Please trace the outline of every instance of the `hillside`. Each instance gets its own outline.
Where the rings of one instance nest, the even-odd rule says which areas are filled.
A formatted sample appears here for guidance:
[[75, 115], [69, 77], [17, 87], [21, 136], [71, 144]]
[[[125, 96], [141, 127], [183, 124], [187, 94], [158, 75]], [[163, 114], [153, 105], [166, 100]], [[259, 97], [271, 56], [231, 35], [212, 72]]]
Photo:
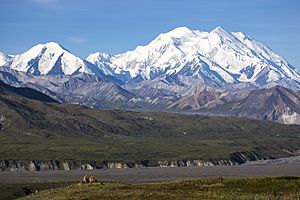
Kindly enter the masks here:
[[[231, 160], [236, 157], [236, 152], [253, 153], [260, 158], [274, 158], [292, 155], [300, 148], [300, 127], [295, 125], [288, 125], [245, 119], [176, 114], [159, 112], [136, 112], [116, 110], [99, 110], [76, 105], [49, 103], [33, 100], [8, 92], [1, 92], [0, 97], [0, 114], [1, 120], [0, 141], [0, 159], [26, 160], [64, 160], [138, 162], [144, 160], [153, 161], [197, 159], [206, 161], [210, 160], [215, 161], [223, 159]], [[250, 157], [247, 159], [255, 159]]]

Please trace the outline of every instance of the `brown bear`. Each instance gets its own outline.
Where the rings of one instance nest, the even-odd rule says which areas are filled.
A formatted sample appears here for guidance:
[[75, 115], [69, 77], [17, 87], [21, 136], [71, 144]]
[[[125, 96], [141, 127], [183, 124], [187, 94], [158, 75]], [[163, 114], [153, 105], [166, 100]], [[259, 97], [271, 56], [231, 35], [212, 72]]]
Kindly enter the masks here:
[[93, 183], [97, 182], [97, 179], [96, 178], [92, 176], [87, 176], [87, 175], [83, 177], [82, 183]]

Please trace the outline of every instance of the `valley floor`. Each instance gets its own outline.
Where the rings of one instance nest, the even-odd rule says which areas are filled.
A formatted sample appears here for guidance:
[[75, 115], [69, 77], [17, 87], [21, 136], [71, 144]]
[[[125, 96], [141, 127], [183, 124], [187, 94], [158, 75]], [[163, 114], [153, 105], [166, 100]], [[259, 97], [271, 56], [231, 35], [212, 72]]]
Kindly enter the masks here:
[[268, 177], [291, 176], [300, 176], [300, 164], [296, 163], [291, 163], [287, 164], [282, 164], [252, 165], [223, 166], [201, 167], [161, 167], [114, 169], [105, 169], [85, 171], [73, 170], [68, 171], [62, 170], [29, 172], [0, 172], [0, 184], [38, 183], [51, 182], [79, 182], [84, 175], [92, 175], [101, 181], [110, 181], [131, 183], [135, 184], [142, 183], [149, 183], [165, 181], [171, 181], [187, 179], [193, 179], [209, 177], [245, 178], [250, 177]]
[[[75, 195], [79, 191], [80, 196], [91, 189], [91, 192], [99, 191], [96, 196], [91, 197], [91, 199], [98, 197], [105, 191], [112, 194], [118, 194], [119, 196], [112, 197], [115, 199], [122, 197], [122, 191], [125, 192], [124, 187], [132, 192], [137, 195], [134, 199], [142, 199], [141, 188], [148, 188], [143, 184], [149, 184], [154, 185], [144, 193], [151, 199], [151, 193], [154, 193], [160, 187], [151, 183], [161, 184], [163, 182], [171, 182], [179, 180], [197, 180], [191, 183], [197, 188], [187, 188], [187, 192], [191, 192], [190, 198], [195, 198], [199, 196], [193, 196], [191, 190], [195, 190], [201, 188], [207, 192], [211, 190], [211, 192], [221, 196], [215, 196], [221, 198], [224, 193], [225, 190], [232, 191], [239, 191], [240, 183], [243, 184], [249, 183], [254, 191], [258, 190], [261, 185], [266, 186], [265, 192], [262, 192], [262, 199], [270, 199], [271, 195], [275, 195], [270, 191], [282, 193], [280, 188], [284, 188], [286, 184], [294, 184], [291, 188], [297, 187], [300, 192], [300, 179], [293, 179], [294, 182], [279, 179], [275, 181], [273, 178], [267, 179], [260, 179], [263, 177], [300, 177], [300, 162], [279, 162], [275, 163], [255, 163], [250, 165], [230, 166], [204, 167], [193, 167], [173, 168], [169, 167], [161, 168], [141, 168], [119, 169], [107, 169], [87, 171], [64, 171], [60, 170], [54, 171], [26, 172], [0, 172], [0, 189], [2, 197], [0, 199], [10, 199], [27, 195], [35, 191], [72, 185], [72, 190], [68, 191], [68, 195]], [[94, 175], [102, 184], [88, 188], [84, 186], [81, 188], [77, 185], [84, 175]], [[157, 193], [163, 196], [153, 196], [153, 199], [162, 198], [166, 195], [171, 193], [171, 187], [177, 187], [182, 188], [185, 182], [175, 183], [177, 184], [170, 183], [170, 189], [164, 183], [165, 190]], [[204, 180], [209, 179], [218, 180], [215, 184], [211, 182], [204, 184], [209, 186], [202, 186], [204, 185], [196, 179]], [[203, 198], [213, 198], [212, 194], [197, 192], [194, 195], [204, 195]], [[179, 197], [184, 194], [185, 189], [176, 189], [175, 193], [178, 193]], [[300, 198], [299, 193], [297, 194], [291, 191], [290, 193], [294, 199]], [[225, 185], [221, 182], [219, 182], [219, 177], [226, 178]], [[255, 199], [255, 192], [247, 197]], [[268, 188], [267, 184], [273, 184], [274, 188]], [[133, 196], [127, 196], [123, 198], [133, 198]], [[230, 189], [232, 183], [234, 190]], [[247, 181], [249, 177], [253, 181]], [[276, 185], [280, 183], [284, 184], [280, 186]], [[36, 197], [43, 199], [41, 195]], [[56, 192], [63, 189], [53, 190]], [[239, 194], [235, 192], [231, 195]], [[41, 192], [42, 195], [46, 194]]]

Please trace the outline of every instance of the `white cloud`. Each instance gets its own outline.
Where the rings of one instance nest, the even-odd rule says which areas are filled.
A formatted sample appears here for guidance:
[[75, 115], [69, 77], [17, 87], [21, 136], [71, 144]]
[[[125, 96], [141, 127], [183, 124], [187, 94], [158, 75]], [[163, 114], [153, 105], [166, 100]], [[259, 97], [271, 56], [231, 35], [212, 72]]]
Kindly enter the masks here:
[[80, 44], [85, 42], [87, 40], [85, 39], [80, 37], [74, 36], [70, 36], [66, 39], [68, 39], [68, 41], [74, 44]]

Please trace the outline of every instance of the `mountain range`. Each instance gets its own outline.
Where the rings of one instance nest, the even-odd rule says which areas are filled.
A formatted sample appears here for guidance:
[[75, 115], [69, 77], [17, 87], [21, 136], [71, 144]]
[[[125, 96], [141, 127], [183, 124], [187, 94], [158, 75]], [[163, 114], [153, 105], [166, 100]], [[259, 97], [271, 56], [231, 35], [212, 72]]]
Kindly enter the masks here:
[[251, 37], [239, 32], [230, 32], [218, 27], [209, 32], [191, 30], [186, 27], [179, 27], [169, 32], [161, 34], [148, 44], [117, 55], [97, 52], [89, 55], [85, 60], [74, 55], [65, 48], [54, 42], [39, 44], [19, 55], [10, 55], [0, 54], [0, 80], [12, 86], [33, 88], [47, 95], [60, 102], [82, 104], [92, 107], [105, 108], [118, 108], [200, 113], [214, 115], [234, 116], [277, 121], [283, 123], [300, 123], [300, 77], [295, 68], [268, 47]]
[[123, 80], [128, 81], [133, 79], [144, 80], [152, 80], [163, 74], [174, 75], [180, 75], [198, 79], [204, 82], [213, 82], [219, 84], [229, 83], [233, 84], [244, 83], [250, 83], [259, 86], [264, 86], [274, 83], [285, 83], [287, 78], [291, 81], [295, 81], [298, 87], [300, 76], [294, 70], [295, 68], [290, 65], [281, 57], [275, 53], [269, 48], [240, 32], [229, 32], [219, 27], [209, 32], [194, 31], [184, 27], [179, 27], [167, 33], [161, 34], [146, 46], [140, 46], [133, 50], [114, 56], [97, 52], [88, 56], [87, 60], [92, 63], [98, 66], [104, 73], [118, 77]]

